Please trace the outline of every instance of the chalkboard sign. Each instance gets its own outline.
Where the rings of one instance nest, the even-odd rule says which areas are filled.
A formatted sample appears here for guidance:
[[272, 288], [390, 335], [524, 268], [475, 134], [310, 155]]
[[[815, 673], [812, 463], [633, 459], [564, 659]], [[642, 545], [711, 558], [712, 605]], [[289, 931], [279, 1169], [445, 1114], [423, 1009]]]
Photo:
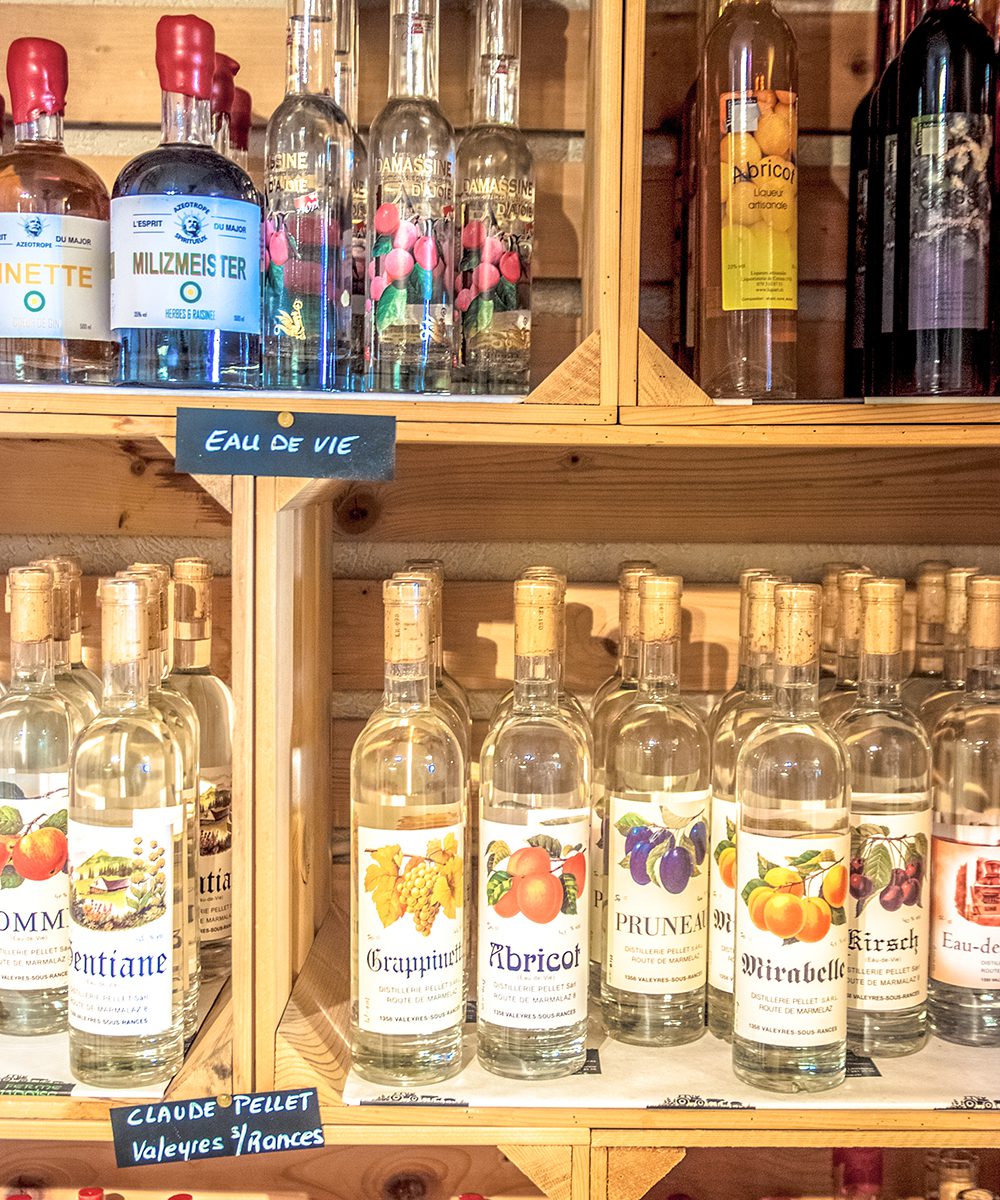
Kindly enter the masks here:
[[395, 463], [395, 418], [390, 416], [321, 413], [267, 412], [247, 410], [181, 408], [177, 409], [176, 470], [191, 474], [275, 476], [379, 481], [393, 479]]
[[124, 1167], [191, 1161], [197, 1159], [243, 1156], [324, 1146], [324, 1138], [317, 1092], [312, 1088], [180, 1101], [165, 1101], [112, 1109], [111, 1114], [117, 1166]]

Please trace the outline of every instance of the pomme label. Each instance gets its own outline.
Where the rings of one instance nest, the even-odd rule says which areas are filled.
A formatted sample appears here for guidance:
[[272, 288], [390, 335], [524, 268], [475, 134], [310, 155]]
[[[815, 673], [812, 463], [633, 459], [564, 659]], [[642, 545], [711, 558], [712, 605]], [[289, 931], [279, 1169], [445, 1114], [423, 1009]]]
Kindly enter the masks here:
[[782, 838], [738, 831], [735, 959], [735, 1034], [747, 1040], [773, 1046], [805, 1047], [830, 1045], [846, 1038], [848, 925], [845, 905], [849, 898], [850, 834], [818, 834]]
[[733, 992], [733, 960], [735, 936], [736, 860], [736, 840], [738, 813], [736, 802], [712, 795], [711, 801], [709, 895], [709, 950], [708, 981], [710, 986], [728, 994]]
[[207, 771], [201, 776], [199, 792], [199, 885], [198, 914], [199, 934], [202, 944], [228, 940], [231, 936], [232, 884], [232, 781], [229, 771]]
[[653, 995], [693, 992], [705, 987], [708, 934], [708, 830], [710, 791], [706, 790], [634, 796], [611, 794], [607, 797], [609, 865], [605, 982], [623, 992]]
[[[932, 902], [930, 977], [936, 982], [971, 989], [995, 989], [1000, 987], [1000, 831], [981, 826], [936, 826], [932, 842], [931, 880], [933, 897]], [[992, 835], [996, 840], [991, 844], [981, 839]]]

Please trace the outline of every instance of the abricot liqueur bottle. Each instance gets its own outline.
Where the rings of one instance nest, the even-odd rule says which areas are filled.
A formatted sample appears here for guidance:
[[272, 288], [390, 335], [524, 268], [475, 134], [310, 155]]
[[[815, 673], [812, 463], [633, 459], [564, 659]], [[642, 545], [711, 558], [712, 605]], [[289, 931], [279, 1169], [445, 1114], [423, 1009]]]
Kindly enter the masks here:
[[74, 712], [78, 724], [81, 729], [98, 715], [100, 705], [87, 685], [72, 669], [70, 660], [71, 650], [71, 594], [72, 580], [69, 567], [63, 559], [48, 559], [34, 560], [28, 565], [50, 571], [53, 578], [52, 611], [52, 646], [53, 668], [56, 689], [66, 700]]
[[747, 635], [747, 623], [749, 614], [748, 593], [749, 582], [754, 578], [771, 576], [771, 572], [765, 569], [749, 568], [740, 571], [739, 582], [739, 597], [737, 667], [737, 674], [733, 684], [723, 695], [713, 709], [706, 725], [711, 737], [730, 709], [739, 704], [745, 695], [748, 668], [746, 639]]
[[677, 576], [644, 576], [640, 581], [640, 639], [638, 687], [634, 697], [608, 731], [604, 771], [605, 839], [607, 860], [606, 944], [600, 994], [604, 1023], [613, 1039], [641, 1045], [672, 1045], [691, 1041], [703, 1035], [707, 965], [708, 835], [710, 792], [709, 737], [699, 716], [680, 698], [679, 685], [682, 580]]
[[588, 997], [590, 792], [592, 764], [589, 742], [559, 707], [560, 589], [558, 579], [519, 579], [515, 584], [515, 685], [512, 715], [489, 730], [481, 752], [478, 909], [478, 1057], [483, 1066], [496, 1074], [517, 1078], [552, 1078], [573, 1073], [584, 1063]]
[[117, 177], [111, 203], [112, 290], [110, 323], [121, 339], [120, 383], [188, 387], [255, 387], [259, 386], [261, 297], [261, 216], [259, 195], [247, 173], [212, 149], [211, 91], [215, 67], [215, 32], [209, 23], [191, 16], [162, 16], [157, 25], [157, 68], [163, 93], [161, 146], [132, 160]]
[[66, 566], [70, 582], [70, 664], [72, 673], [90, 690], [99, 707], [103, 698], [103, 684], [100, 678], [86, 666], [83, 659], [82, 610], [82, 570], [80, 562], [76, 557], [67, 555], [53, 556], [52, 561], [58, 561]]
[[249, 136], [252, 123], [252, 96], [246, 89], [236, 86], [234, 90], [234, 97], [230, 120], [229, 158], [245, 172], [249, 172]]
[[825, 721], [832, 726], [842, 714], [852, 707], [857, 696], [859, 662], [862, 632], [862, 609], [861, 588], [865, 580], [873, 577], [865, 568], [851, 568], [838, 573], [838, 594], [837, 666], [834, 686], [820, 698], [820, 711]]
[[526, 393], [529, 389], [531, 338], [531, 262], [534, 233], [535, 180], [533, 159], [528, 142], [518, 126], [521, 25], [521, 0], [478, 0], [478, 52], [474, 86], [473, 124], [459, 145], [457, 175], [460, 240], [458, 271], [456, 278], [457, 381], [463, 390], [476, 394]]
[[109, 200], [106, 188], [93, 170], [64, 152], [63, 119], [68, 81], [67, 53], [59, 43], [40, 38], [20, 38], [11, 43], [6, 60], [15, 136], [13, 152], [0, 158], [0, 383], [97, 384], [111, 382], [117, 351], [109, 324]]
[[916, 623], [915, 658], [912, 672], [902, 685], [901, 695], [904, 702], [916, 713], [927, 697], [939, 688], [943, 680], [943, 660], [944, 624], [946, 600], [946, 573], [951, 564], [934, 562], [918, 563], [916, 586]]
[[269, 120], [265, 141], [266, 249], [264, 336], [264, 385], [271, 388], [326, 390], [346, 387], [349, 373], [351, 176], [353, 163], [353, 132], [344, 112], [331, 95], [333, 0], [288, 0], [288, 66], [286, 96]]
[[217, 153], [231, 159], [231, 131], [232, 111], [235, 100], [235, 77], [240, 69], [240, 64], [230, 56], [217, 52], [215, 56], [211, 101], [212, 105], [213, 146]]
[[838, 718], [835, 728], [847, 751], [851, 785], [851, 852], [848, 911], [848, 1043], [860, 1055], [899, 1056], [921, 1049], [927, 1038], [926, 1011], [930, 896], [923, 894], [930, 864], [931, 807], [930, 746], [919, 720], [900, 699], [904, 581], [900, 579], [868, 579], [861, 584], [863, 619], [857, 697], [854, 706]]
[[965, 685], [965, 653], [968, 600], [967, 593], [968, 580], [980, 573], [979, 567], [955, 567], [947, 570], [945, 580], [945, 607], [943, 677], [940, 686], [921, 702], [918, 712], [928, 736], [933, 734], [938, 721], [963, 693]]
[[[353, 1067], [363, 1078], [383, 1083], [420, 1084], [445, 1079], [460, 1071], [465, 999], [465, 961], [468, 945], [466, 893], [467, 770], [458, 738], [444, 718], [431, 707], [431, 589], [426, 580], [389, 579], [383, 586], [385, 613], [385, 693], [382, 707], [357, 738], [351, 758], [352, 960], [351, 1046]], [[398, 964], [419, 962], [418, 971], [403, 972]]]
[[934, 763], [934, 826], [932, 848], [931, 948], [929, 1014], [933, 1033], [946, 1040], [973, 1046], [1000, 1046], [1000, 790], [1000, 576], [973, 577], [968, 584], [968, 625], [965, 694], [939, 722], [932, 740]]
[[438, 105], [439, 0], [392, 0], [390, 7], [390, 57], [389, 98], [370, 130], [368, 305], [366, 309], [366, 351], [370, 388], [377, 391], [446, 392], [451, 389], [453, 360], [455, 157], [454, 130]]
[[52, 575], [41, 568], [14, 568], [8, 573], [7, 604], [11, 617], [11, 681], [9, 693], [0, 701], [0, 928], [0, 1034], [28, 1036], [48, 1034], [66, 1028], [69, 945], [66, 865], [70, 754], [80, 726], [67, 702], [55, 689], [52, 655]]
[[143, 579], [102, 579], [99, 584], [105, 693], [101, 714], [77, 741], [72, 758], [69, 832], [70, 908], [69, 1036], [71, 1069], [79, 1081], [98, 1087], [127, 1088], [166, 1082], [179, 1068], [183, 1052], [183, 808], [175, 789], [175, 751], [171, 736], [148, 705], [147, 596]]
[[733, 1067], [739, 1079], [766, 1090], [788, 1092], [824, 1090], [843, 1082], [846, 1067], [847, 921], [850, 846], [847, 763], [842, 743], [820, 717], [818, 703], [820, 586], [783, 584], [776, 587], [774, 712], [749, 735], [737, 758], [735, 795], [739, 816], [737, 843], [735, 981]]

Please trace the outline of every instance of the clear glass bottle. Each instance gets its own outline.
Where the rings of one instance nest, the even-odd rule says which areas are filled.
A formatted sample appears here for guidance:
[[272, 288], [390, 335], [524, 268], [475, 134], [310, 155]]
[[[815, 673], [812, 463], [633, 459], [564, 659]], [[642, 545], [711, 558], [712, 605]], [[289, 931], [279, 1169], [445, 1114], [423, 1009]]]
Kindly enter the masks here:
[[229, 687], [212, 671], [212, 567], [203, 559], [191, 557], [174, 561], [173, 664], [168, 683], [190, 701], [197, 715], [200, 733], [199, 836], [199, 882], [198, 907], [202, 981], [230, 974], [231, 964], [232, 847], [234, 834], [232, 816], [234, 701]]
[[834, 685], [820, 697], [820, 712], [827, 724], [835, 725], [840, 716], [854, 705], [858, 692], [858, 673], [862, 631], [862, 611], [861, 586], [873, 576], [865, 568], [851, 568], [838, 573], [837, 667]]
[[924, 699], [918, 711], [928, 735], [932, 735], [938, 721], [964, 691], [965, 679], [965, 652], [967, 609], [967, 584], [969, 579], [980, 573], [978, 567], [954, 567], [946, 571], [943, 672], [940, 686]]
[[42, 38], [15, 39], [8, 50], [7, 71], [14, 123], [14, 149], [0, 158], [0, 383], [97, 384], [112, 382], [117, 355], [109, 315], [109, 199], [106, 187], [91, 167], [66, 155], [63, 142], [63, 118], [68, 80], [67, 54], [61, 44]]
[[709, 936], [707, 1023], [711, 1034], [727, 1042], [733, 1039], [733, 1015], [737, 837], [739, 818], [735, 797], [735, 772], [739, 751], [751, 732], [771, 714], [773, 703], [775, 600], [776, 577], [759, 574], [746, 582], [746, 614], [740, 659], [745, 663], [744, 692], [727, 710], [716, 727], [712, 738], [712, 792], [708, 847], [710, 851]]
[[951, 564], [927, 561], [918, 565], [916, 585], [916, 620], [915, 657], [912, 671], [903, 684], [901, 692], [903, 702], [916, 713], [926, 698], [940, 687], [943, 681], [944, 625], [946, 598], [946, 573]]
[[559, 706], [560, 589], [558, 579], [519, 579], [515, 584], [515, 688], [511, 717], [490, 729], [481, 752], [478, 909], [478, 1058], [490, 1072], [513, 1078], [552, 1078], [572, 1074], [585, 1062], [588, 998], [590, 796], [592, 769], [590, 744]]
[[240, 64], [231, 56], [217, 52], [215, 56], [211, 102], [212, 106], [213, 146], [217, 153], [232, 160], [231, 147], [231, 132], [232, 112], [235, 100], [235, 77], [240, 69]]
[[597, 688], [591, 698], [590, 715], [593, 720], [608, 697], [619, 695], [624, 689], [630, 693], [635, 690], [638, 662], [638, 581], [642, 573], [656, 574], [656, 565], [649, 560], [626, 560], [620, 564], [618, 573], [619, 605], [619, 636], [615, 669]]
[[74, 676], [80, 680], [92, 694], [99, 708], [103, 698], [103, 684], [99, 676], [85, 665], [83, 658], [82, 612], [82, 569], [80, 561], [77, 557], [68, 555], [56, 555], [50, 560], [65, 565], [69, 580], [70, 624], [70, 668]]
[[820, 679], [820, 696], [833, 687], [836, 681], [837, 667], [837, 653], [839, 622], [839, 594], [838, 577], [841, 571], [859, 568], [861, 564], [846, 562], [830, 561], [823, 564], [821, 568], [822, 589]]
[[977, 1188], [980, 1156], [971, 1151], [959, 1149], [947, 1149], [941, 1151], [938, 1163], [938, 1200], [958, 1200], [959, 1195], [965, 1190]]
[[[468, 912], [465, 902], [467, 803], [467, 772], [459, 740], [445, 719], [431, 707], [431, 589], [426, 580], [389, 579], [383, 586], [385, 613], [385, 692], [382, 709], [357, 738], [351, 760], [352, 896], [352, 969], [351, 1044], [353, 1069], [364, 1078], [381, 1083], [415, 1085], [446, 1079], [461, 1070]], [[412, 954], [431, 964], [427, 971], [405, 975], [394, 972], [392, 964]]]
[[131, 385], [254, 388], [260, 383], [261, 260], [260, 194], [245, 171], [212, 150], [211, 90], [215, 63], [214, 29], [207, 21], [188, 15], [161, 17], [157, 25], [157, 64], [163, 96], [161, 144], [127, 163], [116, 180], [111, 203], [111, 327], [121, 336], [120, 382]]
[[836, 720], [835, 729], [847, 750], [851, 787], [851, 851], [848, 910], [848, 1045], [855, 1053], [867, 1056], [900, 1056], [920, 1050], [929, 1035], [926, 1014], [930, 896], [922, 896], [928, 872], [931, 828], [931, 748], [920, 721], [901, 701], [904, 581], [900, 579], [867, 579], [860, 588], [863, 611], [857, 693], [854, 705]]
[[351, 178], [353, 166], [353, 132], [347, 116], [331, 95], [334, 0], [288, 0], [288, 46], [286, 95], [270, 119], [265, 139], [266, 244], [264, 293], [263, 378], [266, 388], [328, 390], [348, 387], [350, 362]]
[[72, 613], [71, 594], [73, 581], [70, 568], [63, 558], [33, 560], [29, 565], [49, 570], [53, 577], [53, 642], [52, 647], [54, 675], [57, 691], [68, 701], [76, 716], [81, 729], [98, 715], [100, 705], [88, 685], [71, 666]]
[[739, 814], [738, 838], [733, 1069], [739, 1078], [766, 1091], [822, 1091], [843, 1082], [846, 1066], [848, 868], [850, 855], [848, 763], [842, 743], [819, 715], [818, 695], [821, 588], [817, 585], [781, 584], [776, 588], [774, 709], [771, 717], [757, 726], [744, 743], [737, 758], [735, 795]]
[[534, 161], [528, 142], [518, 125], [521, 28], [521, 0], [478, 0], [476, 69], [474, 79], [473, 123], [459, 145], [457, 175], [460, 254], [456, 284], [457, 383], [461, 390], [476, 394], [525, 394], [529, 390], [531, 346], [531, 281], [535, 204]]
[[101, 714], [77, 741], [72, 758], [69, 832], [70, 900], [69, 1044], [71, 1069], [80, 1082], [101, 1088], [135, 1088], [167, 1082], [181, 1065], [183, 1053], [183, 808], [175, 791], [175, 751], [171, 736], [148, 705], [147, 592], [143, 579], [101, 579], [99, 586], [105, 691]]
[[46, 568], [12, 568], [7, 583], [12, 677], [8, 694], [0, 702], [0, 930], [0, 1035], [40, 1036], [66, 1028], [69, 921], [66, 873], [70, 754], [81, 725], [65, 698], [56, 691], [52, 653], [53, 577]]
[[252, 124], [252, 96], [245, 88], [235, 87], [233, 105], [230, 119], [229, 158], [245, 172], [249, 173], [249, 137]]
[[637, 1045], [675, 1045], [695, 1040], [704, 1033], [708, 932], [708, 830], [710, 795], [710, 741], [700, 716], [681, 699], [679, 688], [682, 579], [677, 576], [644, 576], [640, 581], [640, 639], [638, 691], [608, 730], [605, 757], [605, 860], [607, 868], [606, 943], [600, 994], [603, 1021], [610, 1036]]
[[472, 725], [471, 709], [467, 692], [447, 670], [444, 663], [444, 621], [443, 617], [444, 581], [443, 563], [437, 559], [413, 559], [406, 562], [406, 570], [425, 572], [432, 580], [432, 619], [433, 663], [437, 690], [458, 714], [466, 727], [465, 741], [466, 749], [471, 741]]
[[451, 390], [453, 361], [455, 154], [454, 130], [438, 104], [439, 0], [391, 0], [389, 99], [371, 127], [369, 141], [368, 302], [366, 306], [366, 354], [369, 388], [376, 391], [445, 392]]
[[710, 736], [714, 736], [715, 731], [730, 709], [739, 704], [745, 696], [748, 665], [746, 658], [746, 637], [748, 614], [748, 586], [751, 578], [771, 576], [771, 572], [765, 569], [753, 568], [746, 568], [739, 573], [739, 600], [737, 666], [737, 673], [735, 681], [714, 706], [707, 723]]
[[934, 833], [932, 845], [931, 951], [929, 1013], [933, 1033], [947, 1041], [976, 1046], [1000, 1046], [1000, 960], [997, 931], [1000, 926], [1000, 708], [1000, 576], [978, 576], [968, 581], [968, 622], [965, 693], [939, 722], [932, 738], [934, 762]]

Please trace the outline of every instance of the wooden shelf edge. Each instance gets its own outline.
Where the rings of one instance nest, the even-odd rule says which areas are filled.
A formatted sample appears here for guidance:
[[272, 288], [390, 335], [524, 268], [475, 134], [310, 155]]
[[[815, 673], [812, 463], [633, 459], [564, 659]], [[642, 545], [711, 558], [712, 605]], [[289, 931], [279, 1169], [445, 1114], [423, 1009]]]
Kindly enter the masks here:
[[958, 400], [952, 403], [928, 403], [870, 404], [823, 401], [782, 404], [666, 404], [620, 409], [621, 424], [633, 425], [750, 426], [796, 426], [800, 425], [921, 427], [935, 425], [970, 425], [987, 426], [1000, 424], [1000, 402], [965, 402]]

